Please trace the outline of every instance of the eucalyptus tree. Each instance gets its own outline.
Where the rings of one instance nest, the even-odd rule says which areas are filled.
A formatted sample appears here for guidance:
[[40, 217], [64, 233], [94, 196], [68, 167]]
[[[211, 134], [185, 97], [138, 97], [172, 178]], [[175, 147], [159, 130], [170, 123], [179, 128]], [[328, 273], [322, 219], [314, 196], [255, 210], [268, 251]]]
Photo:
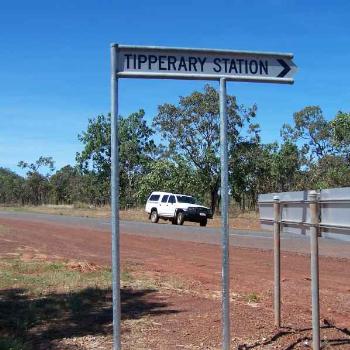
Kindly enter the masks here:
[[337, 151], [332, 143], [332, 133], [330, 123], [324, 118], [322, 110], [319, 106], [308, 106], [293, 114], [294, 125], [284, 124], [281, 130], [281, 135], [285, 142], [298, 144], [305, 157], [307, 165], [308, 166], [327, 155], [333, 154]]
[[23, 204], [23, 192], [25, 180], [23, 177], [8, 169], [0, 167], [0, 203], [5, 204]]
[[[121, 199], [123, 204], [129, 201], [133, 201], [137, 190], [138, 180], [146, 171], [150, 161], [154, 158], [157, 151], [157, 148], [152, 138], [154, 132], [147, 124], [144, 118], [145, 113], [142, 109], [137, 112], [133, 113], [127, 117], [120, 117], [119, 122], [119, 141], [120, 171]], [[109, 202], [110, 190], [110, 177], [111, 155], [110, 138], [111, 134], [110, 123], [110, 114], [106, 115], [99, 115], [95, 118], [89, 119], [87, 129], [78, 135], [78, 139], [83, 143], [84, 147], [82, 151], [76, 154], [76, 160], [80, 169], [88, 178], [86, 185], [96, 194], [97, 204], [104, 204]]]
[[[52, 157], [48, 157], [40, 156], [38, 160], [33, 163], [28, 163], [24, 161], [20, 161], [17, 166], [28, 171], [26, 179], [24, 186], [24, 191], [23, 198], [25, 203], [37, 205], [42, 204], [49, 202], [49, 197], [51, 189], [49, 179], [50, 175], [54, 170], [54, 162]], [[46, 175], [41, 173], [46, 170]]]
[[[153, 126], [159, 131], [161, 136], [167, 143], [169, 154], [174, 160], [178, 155], [186, 160], [188, 164], [196, 169], [198, 178], [206, 189], [210, 199], [211, 207], [214, 213], [218, 200], [218, 193], [220, 186], [220, 155], [219, 157], [220, 137], [219, 94], [212, 86], [206, 85], [203, 92], [195, 91], [188, 96], [180, 97], [177, 105], [167, 103], [163, 104], [158, 107], [158, 114], [154, 117]], [[227, 95], [228, 135], [228, 145], [231, 152], [244, 138], [242, 135], [243, 130], [250, 124], [256, 113], [256, 105], [248, 108], [238, 105], [235, 97], [231, 95]]]
[[258, 194], [261, 193], [271, 192], [272, 187], [272, 153], [276, 145], [262, 145], [258, 140], [254, 141], [241, 142], [232, 153], [230, 159], [230, 183], [231, 193], [236, 202], [239, 203], [241, 210], [254, 209], [256, 205]]
[[338, 113], [333, 120], [326, 120], [320, 107], [316, 106], [308, 106], [293, 115], [294, 122], [293, 126], [285, 124], [281, 130], [281, 134], [286, 142], [293, 143], [298, 147], [301, 154], [300, 171], [304, 176], [299, 177], [299, 182], [295, 187], [300, 189], [311, 188], [321, 188], [339, 186], [349, 186], [350, 148], [350, 114], [341, 112]]
[[77, 168], [70, 165], [66, 165], [60, 169], [54, 174], [50, 177], [51, 191], [51, 196], [52, 201], [56, 204], [72, 204], [79, 201], [83, 201], [82, 190], [83, 181], [82, 177]]
[[138, 196], [141, 202], [145, 202], [148, 196], [154, 190], [160, 191], [187, 194], [195, 197], [203, 202], [205, 201], [205, 189], [197, 174], [196, 169], [190, 166], [186, 160], [182, 158], [178, 158], [176, 162], [165, 158], [161, 158], [151, 163], [147, 174], [144, 175], [140, 180]]
[[339, 111], [334, 119], [330, 123], [332, 135], [332, 141], [334, 146], [350, 160], [350, 113], [346, 113]]

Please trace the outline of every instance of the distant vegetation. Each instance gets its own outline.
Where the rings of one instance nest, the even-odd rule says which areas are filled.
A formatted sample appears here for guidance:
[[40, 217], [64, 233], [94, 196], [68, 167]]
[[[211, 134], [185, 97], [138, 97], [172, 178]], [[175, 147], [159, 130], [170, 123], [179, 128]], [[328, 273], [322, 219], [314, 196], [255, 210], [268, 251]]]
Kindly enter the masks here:
[[[206, 85], [203, 91], [180, 98], [177, 105], [166, 103], [158, 107], [158, 113], [154, 118], [151, 126], [146, 123], [142, 109], [126, 117], [120, 117], [120, 198], [122, 207], [142, 205], [151, 191], [160, 190], [192, 194], [216, 209], [219, 203], [220, 173], [219, 138], [219, 94], [213, 87]], [[319, 106], [309, 106], [295, 113], [293, 125], [284, 124], [281, 129], [282, 143], [261, 144], [260, 126], [255, 123], [256, 106], [245, 107], [238, 104], [234, 96], [228, 96], [227, 107], [229, 119], [229, 174], [231, 197], [243, 210], [255, 208], [258, 193], [350, 186], [350, 113], [339, 112], [332, 120], [326, 121]], [[87, 129], [78, 136], [84, 147], [82, 152], [76, 154], [75, 166], [68, 165], [56, 171], [52, 157], [41, 157], [34, 163], [20, 161], [18, 165], [28, 173], [23, 177], [8, 169], [0, 168], [0, 204], [12, 205], [70, 204], [81, 203], [96, 205], [107, 205], [110, 199], [110, 116], [100, 115], [88, 121]], [[161, 144], [155, 141], [156, 132], [161, 138]]]

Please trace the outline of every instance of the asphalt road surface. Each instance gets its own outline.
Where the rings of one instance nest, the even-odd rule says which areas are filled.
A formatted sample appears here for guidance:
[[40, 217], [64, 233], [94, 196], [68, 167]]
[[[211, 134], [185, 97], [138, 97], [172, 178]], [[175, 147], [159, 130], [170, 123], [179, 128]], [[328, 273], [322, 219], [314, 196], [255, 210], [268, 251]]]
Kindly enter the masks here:
[[[160, 222], [156, 224], [132, 221], [121, 221], [120, 226], [121, 234], [127, 234], [143, 236], [178, 240], [214, 244], [220, 244], [221, 239], [220, 228], [213, 228], [194, 226], [180, 226], [172, 225], [167, 222]], [[87, 230], [92, 229], [101, 231], [106, 234], [110, 234], [110, 221], [106, 219], [78, 217], [58, 215], [40, 214], [36, 213], [24, 212], [0, 211], [0, 218], [40, 223], [40, 222], [53, 223], [61, 226], [74, 227]], [[249, 248], [254, 248], [268, 250], [273, 249], [273, 240], [272, 233], [260, 231], [236, 230], [230, 229], [230, 245], [238, 247]], [[319, 249], [320, 255], [325, 256], [341, 258], [350, 258], [350, 242], [339, 241], [334, 239], [324, 238], [319, 238]], [[293, 234], [281, 234], [281, 251], [287, 251], [308, 254], [310, 250], [309, 241], [309, 237]]]

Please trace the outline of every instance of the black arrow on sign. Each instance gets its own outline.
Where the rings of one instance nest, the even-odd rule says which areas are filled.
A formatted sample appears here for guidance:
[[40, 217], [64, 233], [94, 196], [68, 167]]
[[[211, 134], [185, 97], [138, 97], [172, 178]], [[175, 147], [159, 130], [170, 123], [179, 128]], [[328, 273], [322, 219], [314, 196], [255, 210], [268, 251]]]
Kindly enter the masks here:
[[277, 59], [277, 60], [283, 68], [283, 69], [277, 77], [281, 77], [281, 78], [285, 76], [291, 69], [291, 68], [285, 61], [281, 59]]

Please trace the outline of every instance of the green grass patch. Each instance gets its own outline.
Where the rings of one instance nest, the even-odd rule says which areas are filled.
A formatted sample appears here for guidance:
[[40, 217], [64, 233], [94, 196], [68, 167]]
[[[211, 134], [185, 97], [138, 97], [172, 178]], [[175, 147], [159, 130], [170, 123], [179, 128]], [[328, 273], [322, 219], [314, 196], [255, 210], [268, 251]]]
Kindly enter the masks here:
[[[110, 268], [99, 268], [95, 271], [82, 271], [74, 268], [74, 265], [63, 262], [33, 261], [23, 261], [17, 258], [8, 259], [0, 259], [0, 349], [27, 350], [32, 350], [40, 348], [49, 348], [52, 343], [62, 339], [95, 335], [99, 336], [110, 335], [112, 331], [112, 298], [111, 283], [112, 277]], [[149, 315], [165, 306], [161, 303], [156, 303], [147, 300], [147, 296], [155, 292], [156, 288], [147, 287], [150, 283], [146, 280], [139, 281], [133, 267], [126, 264], [121, 273], [121, 282], [122, 319], [130, 322], [139, 321], [144, 324], [149, 321]]]
[[249, 293], [246, 297], [247, 302], [250, 303], [256, 303], [260, 302], [260, 297], [257, 293], [253, 292], [251, 293]]
[[1, 338], [0, 336], [0, 350], [25, 350], [29, 348], [22, 342], [22, 341], [14, 339], [8, 338]]
[[110, 269], [106, 268], [91, 272], [86, 272], [82, 273], [78, 271], [68, 269], [63, 262], [36, 262], [38, 261], [25, 262], [18, 259], [4, 259], [0, 261], [0, 289], [17, 288], [26, 289], [32, 296], [40, 295], [54, 291], [57, 292], [67, 292], [83, 288], [109, 288], [111, 285], [111, 273]]

